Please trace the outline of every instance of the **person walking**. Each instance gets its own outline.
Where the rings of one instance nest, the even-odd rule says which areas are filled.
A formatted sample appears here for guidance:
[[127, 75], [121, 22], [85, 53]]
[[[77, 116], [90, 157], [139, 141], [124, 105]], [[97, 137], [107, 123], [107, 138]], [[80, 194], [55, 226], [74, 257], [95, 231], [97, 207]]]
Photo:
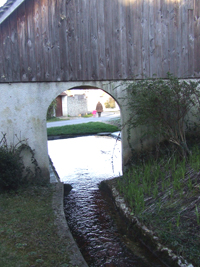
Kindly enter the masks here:
[[103, 112], [103, 107], [101, 103], [100, 102], [99, 100], [96, 106], [96, 110], [98, 114], [98, 117], [101, 117], [101, 113]]

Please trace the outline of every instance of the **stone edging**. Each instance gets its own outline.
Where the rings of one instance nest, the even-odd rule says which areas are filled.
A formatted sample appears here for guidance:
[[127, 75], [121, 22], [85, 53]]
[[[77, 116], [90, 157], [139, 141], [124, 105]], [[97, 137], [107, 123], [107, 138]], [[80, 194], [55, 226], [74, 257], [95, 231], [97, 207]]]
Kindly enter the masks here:
[[123, 198], [122, 198], [117, 190], [111, 181], [112, 180], [108, 180], [103, 182], [102, 182], [106, 187], [107, 186], [112, 195], [112, 197], [118, 209], [127, 220], [134, 224], [134, 225], [138, 230], [139, 234], [141, 237], [143, 243], [147, 245], [150, 249], [150, 250], [167, 264], [171, 267], [194, 267], [194, 266], [186, 261], [183, 257], [179, 256], [178, 256], [170, 249], [164, 246], [159, 242], [159, 238], [150, 230], [144, 225], [140, 223], [137, 217], [133, 215], [130, 209], [126, 204]]
[[81, 253], [71, 233], [66, 220], [64, 212], [64, 207], [63, 203], [64, 199], [64, 184], [59, 181], [59, 179], [58, 175], [55, 171], [55, 170], [51, 161], [50, 162], [54, 175], [55, 176], [53, 186], [54, 186], [52, 202], [52, 206], [55, 216], [55, 226], [57, 227], [58, 233], [60, 237], [61, 242], [66, 246], [66, 252], [70, 260], [70, 266], [83, 267], [88, 267], [88, 266]]
[[67, 223], [66, 220], [64, 212], [63, 204], [64, 192], [64, 188], [63, 183], [59, 182], [54, 184], [54, 190], [52, 202], [52, 206], [54, 211], [55, 217], [55, 224], [58, 230], [58, 233], [64, 245], [66, 245], [66, 252], [70, 259], [70, 263], [72, 267], [73, 266], [88, 267], [88, 266], [83, 257], [71, 233]]

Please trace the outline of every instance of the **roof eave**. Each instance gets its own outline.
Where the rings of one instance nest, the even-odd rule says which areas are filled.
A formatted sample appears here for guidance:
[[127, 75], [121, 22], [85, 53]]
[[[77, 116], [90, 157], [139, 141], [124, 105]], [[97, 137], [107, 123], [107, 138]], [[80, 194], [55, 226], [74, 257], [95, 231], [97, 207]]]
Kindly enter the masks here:
[[22, 5], [20, 4], [26, 0], [16, 0], [3, 14], [0, 18], [0, 24], [9, 16], [10, 16], [11, 13], [15, 11], [14, 10], [18, 8], [19, 5]]

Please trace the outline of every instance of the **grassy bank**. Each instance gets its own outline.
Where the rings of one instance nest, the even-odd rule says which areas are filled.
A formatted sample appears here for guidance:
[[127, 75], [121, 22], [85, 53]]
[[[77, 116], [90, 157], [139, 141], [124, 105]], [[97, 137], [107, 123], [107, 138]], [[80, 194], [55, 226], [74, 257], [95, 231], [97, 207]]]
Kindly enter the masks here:
[[195, 147], [192, 154], [187, 160], [180, 160], [176, 158], [161, 159], [157, 161], [153, 160], [149, 161], [142, 165], [137, 165], [121, 178], [117, 180], [117, 187], [120, 193], [124, 198], [127, 204], [131, 209], [133, 214], [137, 216], [139, 220], [157, 235], [163, 245], [172, 249], [177, 255], [181, 255], [195, 266], [200, 266], [200, 191], [200, 151], [198, 147]]
[[39, 187], [33, 186], [14, 193], [4, 193], [0, 194], [0, 209], [1, 213], [0, 222], [0, 267], [19, 267], [41, 266], [52, 267], [64, 267], [68, 266], [68, 259], [66, 251], [66, 245], [61, 242], [54, 223], [54, 215], [52, 207], [52, 200], [53, 186], [47, 186]]
[[[55, 224], [55, 217], [52, 205], [52, 198], [54, 190], [54, 185], [47, 185], [43, 186], [28, 186], [16, 191], [8, 192], [0, 194], [0, 210], [1, 214], [0, 219], [0, 267], [31, 267], [39, 267], [43, 266], [48, 267], [70, 267], [67, 248], [68, 244], [63, 241], [58, 234]], [[118, 130], [118, 127], [111, 125], [98, 122], [96, 123], [91, 122], [91, 123], [52, 128], [48, 129], [48, 135], [70, 135], [93, 134], [101, 132], [113, 132]]]
[[73, 135], [92, 134], [96, 134], [102, 132], [114, 132], [119, 130], [120, 129], [116, 126], [104, 123], [98, 122], [91, 122], [87, 123], [77, 124], [71, 125], [67, 125], [65, 126], [48, 128], [47, 130], [47, 134], [48, 136], [61, 135]]

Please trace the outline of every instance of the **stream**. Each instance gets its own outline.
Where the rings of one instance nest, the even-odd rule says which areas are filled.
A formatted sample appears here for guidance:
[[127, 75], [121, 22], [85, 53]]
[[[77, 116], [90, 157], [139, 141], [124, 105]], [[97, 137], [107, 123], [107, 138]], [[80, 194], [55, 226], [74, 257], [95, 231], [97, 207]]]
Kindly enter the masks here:
[[98, 267], [102, 266], [113, 267], [161, 267], [166, 266], [145, 247], [137, 240], [130, 240], [127, 234], [127, 226], [118, 215], [116, 208], [108, 194], [99, 190], [98, 186], [101, 181], [122, 175], [121, 142], [109, 136], [88, 136], [81, 137], [48, 141], [48, 148], [49, 154], [59, 176], [61, 181], [72, 186], [72, 190], [64, 197], [64, 209], [66, 218], [71, 232], [78, 245], [81, 252], [89, 266], [90, 267]]

